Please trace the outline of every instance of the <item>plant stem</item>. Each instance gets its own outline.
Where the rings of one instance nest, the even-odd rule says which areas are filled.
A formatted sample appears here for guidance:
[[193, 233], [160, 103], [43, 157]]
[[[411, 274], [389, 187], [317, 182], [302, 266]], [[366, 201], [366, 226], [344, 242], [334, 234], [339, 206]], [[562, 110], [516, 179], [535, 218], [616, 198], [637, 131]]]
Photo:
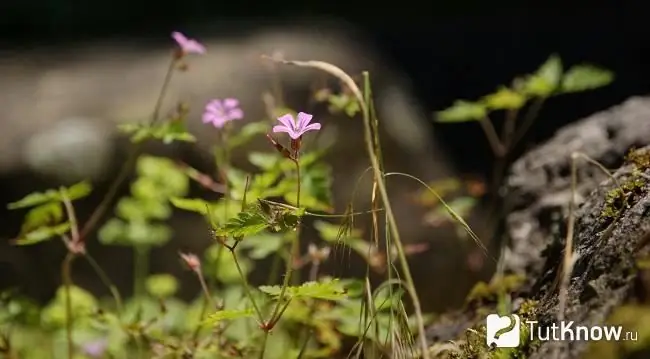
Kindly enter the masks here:
[[103, 283], [110, 291], [115, 301], [117, 313], [121, 315], [122, 307], [122, 302], [120, 294], [116, 286], [112, 282], [108, 276], [98, 263], [88, 254], [83, 255], [93, 268]]
[[532, 104], [526, 114], [521, 124], [514, 134], [510, 143], [510, 149], [514, 148], [524, 136], [537, 118], [542, 107], [546, 99], [547, 98], [539, 97], [538, 96]]
[[[120, 187], [130, 172], [141, 150], [141, 142], [133, 146], [125, 162], [117, 176], [110, 186], [104, 197], [98, 206], [91, 214], [89, 218], [83, 227], [80, 236], [82, 239], [88, 236], [94, 229], [97, 224], [105, 214], [117, 193]], [[160, 110], [162, 106], [163, 100], [168, 90], [177, 60], [174, 56], [172, 60], [166, 74], [161, 90], [157, 99], [149, 125], [152, 126], [158, 121]]]
[[[280, 294], [272, 315], [270, 321], [274, 323], [278, 321], [281, 304], [287, 289], [291, 282], [291, 278], [293, 273], [293, 260], [296, 258], [300, 251], [299, 240], [299, 231], [300, 223], [294, 232], [295, 234], [292, 239], [292, 244], [288, 260], [285, 274]], [[297, 190], [296, 207], [300, 208], [300, 197], [301, 187], [300, 164], [296, 156], [294, 162], [296, 166], [297, 186]]]
[[63, 283], [65, 288], [65, 304], [66, 326], [66, 334], [68, 353], [68, 358], [71, 359], [74, 357], [74, 346], [72, 334], [72, 314], [71, 289], [72, 284], [71, 271], [72, 264], [75, 257], [74, 253], [68, 252], [62, 264], [61, 274]]
[[[382, 173], [379, 160], [374, 150], [374, 144], [371, 127], [371, 119], [367, 103], [362, 108], [364, 124], [364, 136], [366, 144], [366, 149], [370, 159], [378, 189], [382, 199], [386, 213], [387, 219], [390, 224], [390, 232], [396, 248], [399, 260], [408, 290], [413, 302], [413, 305], [416, 317], [423, 359], [429, 359], [428, 349], [426, 339], [424, 333], [424, 321], [421, 306], [410, 270], [397, 225], [397, 224], [388, 195], [383, 174]], [[366, 89], [369, 89], [369, 73], [364, 70], [363, 75]]]
[[265, 330], [262, 340], [260, 353], [259, 355], [259, 359], [264, 359], [266, 345], [268, 338], [269, 334], [269, 330]]
[[505, 149], [499, 138], [493, 125], [489, 118], [487, 116], [482, 119], [479, 122], [488, 140], [493, 152], [496, 157], [502, 157], [505, 151]]
[[253, 297], [247, 278], [242, 269], [235, 251], [231, 251], [236, 267], [239, 273], [244, 285], [244, 289], [248, 297], [252, 304], [260, 322], [263, 322], [264, 320], [262, 313]]
[[146, 277], [148, 273], [149, 267], [149, 248], [141, 245], [134, 246], [134, 297], [138, 297], [144, 295], [145, 289], [145, 283]]

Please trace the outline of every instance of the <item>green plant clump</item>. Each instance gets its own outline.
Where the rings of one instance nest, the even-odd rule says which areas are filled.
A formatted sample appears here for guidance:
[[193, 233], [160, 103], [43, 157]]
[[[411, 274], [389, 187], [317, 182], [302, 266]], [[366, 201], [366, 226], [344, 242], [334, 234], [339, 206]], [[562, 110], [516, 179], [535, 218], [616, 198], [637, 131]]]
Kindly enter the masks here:
[[[9, 359], [157, 358], [334, 358], [348, 355], [367, 358], [392, 357], [430, 357], [423, 331], [431, 316], [423, 313], [406, 258], [411, 248], [403, 244], [386, 191], [385, 176], [398, 175], [420, 182], [436, 205], [436, 216], [444, 214], [484, 249], [481, 241], [462, 218], [476, 200], [463, 197], [450, 205], [430, 186], [409, 174], [384, 173], [369, 75], [363, 72], [361, 85], [334, 65], [316, 61], [280, 61], [292, 65], [317, 69], [337, 78], [345, 87], [340, 93], [318, 90], [313, 99], [326, 105], [331, 112], [363, 120], [365, 141], [373, 176], [372, 208], [356, 209], [350, 204], [344, 214], [336, 214], [331, 194], [332, 170], [324, 160], [329, 148], [306, 146], [323, 125], [313, 115], [280, 107], [270, 110], [277, 118], [250, 122], [236, 99], [213, 99], [206, 105], [202, 120], [218, 139], [213, 152], [217, 173], [204, 173], [174, 159], [141, 154], [141, 144], [150, 141], [193, 143], [196, 137], [187, 131], [190, 111], [182, 102], [170, 117], [160, 116], [160, 100], [148, 122], [121, 125], [118, 129], [130, 137], [134, 150], [102, 201], [86, 222], [79, 223], [74, 206], [91, 194], [92, 186], [87, 182], [30, 194], [8, 205], [11, 210], [26, 210], [21, 229], [12, 243], [16, 245], [33, 245], [59, 238], [67, 250], [61, 265], [61, 284], [54, 297], [42, 307], [13, 290], [0, 295], [0, 354]], [[535, 73], [476, 102], [460, 101], [438, 115], [442, 122], [477, 120], [484, 124], [491, 111], [516, 112], [530, 100], [540, 101], [553, 95], [581, 91], [605, 85], [613, 79], [612, 73], [584, 64], [563, 72], [559, 58], [553, 57]], [[179, 260], [200, 284], [201, 292], [190, 302], [177, 298], [183, 284], [168, 273], [150, 273], [149, 259], [154, 248], [167, 246], [175, 232], [169, 220], [179, 210], [204, 218], [214, 240], [204, 253], [179, 252]], [[131, 247], [134, 257], [133, 294], [125, 298], [86, 248], [95, 230], [101, 245]], [[381, 285], [372, 287], [369, 279], [333, 278], [321, 266], [343, 245], [367, 261], [368, 267], [386, 279]], [[202, 44], [175, 31], [176, 46], [159, 98], [164, 98], [174, 74], [188, 70], [187, 61], [206, 52]], [[74, 283], [73, 262], [85, 260], [112, 295], [101, 299]], [[508, 276], [502, 282], [474, 290], [474, 299], [494, 300], [515, 289], [521, 280]], [[268, 152], [248, 152], [248, 160], [255, 170], [246, 171], [233, 165], [232, 154], [256, 139], [268, 140]], [[465, 359], [488, 351], [480, 336], [484, 328], [473, 330], [461, 348]], [[384, 240], [375, 229], [369, 237], [353, 225], [355, 216], [371, 216], [374, 223], [386, 219]], [[250, 283], [248, 277], [256, 265], [268, 258], [273, 263], [266, 283]], [[310, 243], [304, 252], [302, 231], [312, 222], [321, 239]], [[134, 166], [135, 172], [128, 195], [114, 201], [118, 189]], [[509, 135], [492, 144], [500, 155], [517, 140]], [[497, 351], [491, 358], [518, 358], [513, 352]], [[308, 278], [299, 278], [302, 267], [310, 270]], [[407, 296], [413, 308], [411, 316], [404, 305]], [[210, 200], [211, 191], [221, 194], [221, 200]], [[203, 193], [190, 195], [192, 183]], [[527, 310], [519, 309], [524, 319], [533, 316]]]

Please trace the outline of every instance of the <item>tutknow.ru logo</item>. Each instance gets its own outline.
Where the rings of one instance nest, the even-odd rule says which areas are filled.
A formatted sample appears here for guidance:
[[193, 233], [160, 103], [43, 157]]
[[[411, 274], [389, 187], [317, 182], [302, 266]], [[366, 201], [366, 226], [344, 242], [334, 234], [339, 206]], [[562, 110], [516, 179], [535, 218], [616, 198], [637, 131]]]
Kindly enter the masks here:
[[[537, 321], [526, 321], [530, 341], [536, 339], [543, 341], [563, 341], [567, 340], [576, 341], [625, 341], [627, 340], [636, 341], [638, 337], [638, 332], [623, 331], [622, 326], [581, 326], [577, 325], [572, 321], [563, 321], [558, 324], [554, 323], [548, 326], [539, 326]], [[513, 348], [520, 345], [521, 335], [521, 321], [519, 316], [515, 314], [500, 316], [497, 314], [489, 314], [486, 319], [486, 343], [489, 347], [493, 346], [507, 348]]]

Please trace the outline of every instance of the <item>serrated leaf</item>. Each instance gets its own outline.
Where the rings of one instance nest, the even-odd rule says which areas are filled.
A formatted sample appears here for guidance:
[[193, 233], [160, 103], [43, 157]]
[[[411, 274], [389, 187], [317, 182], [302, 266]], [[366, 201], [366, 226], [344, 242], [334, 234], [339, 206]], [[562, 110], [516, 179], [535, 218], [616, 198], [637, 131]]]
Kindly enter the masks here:
[[[286, 288], [285, 295], [289, 298], [307, 298], [329, 300], [338, 300], [347, 298], [347, 293], [337, 278], [320, 282], [306, 282], [299, 286], [290, 286]], [[275, 298], [279, 297], [282, 291], [282, 286], [260, 286], [259, 290]]]
[[533, 96], [546, 97], [550, 96], [559, 86], [563, 71], [561, 59], [556, 55], [551, 55], [544, 64], [542, 64], [538, 70], [532, 75], [527, 77], [523, 85], [525, 93]]
[[563, 77], [561, 91], [565, 93], [570, 93], [584, 91], [594, 89], [608, 85], [613, 81], [615, 75], [611, 71], [591, 65], [585, 64], [575, 66], [569, 69]]
[[47, 227], [40, 227], [34, 230], [21, 235], [20, 237], [15, 240], [15, 245], [30, 245], [41, 242], [46, 241], [55, 237], [60, 236], [66, 233], [70, 230], [70, 223], [64, 223], [55, 226]]
[[251, 317], [256, 313], [254, 311], [251, 307], [246, 309], [228, 310], [221, 310], [209, 315], [204, 321], [203, 324], [213, 325], [221, 321], [226, 320], [230, 320]]
[[88, 182], [84, 181], [73, 185], [67, 188], [63, 188], [59, 190], [53, 189], [49, 189], [43, 192], [37, 192], [31, 193], [19, 200], [6, 205], [9, 210], [32, 207], [55, 201], [62, 201], [61, 191], [65, 191], [65, 192], [71, 202], [86, 196], [92, 191], [92, 187]]
[[495, 110], [504, 110], [519, 109], [525, 104], [526, 100], [525, 96], [510, 89], [506, 87], [502, 86], [495, 93], [485, 96], [481, 101], [489, 108]]
[[260, 213], [258, 211], [255, 206], [250, 206], [247, 210], [239, 213], [234, 217], [228, 220], [225, 225], [219, 228], [215, 229], [216, 235], [236, 238], [239, 237], [250, 236], [259, 233], [268, 227], [267, 219]]
[[485, 105], [478, 103], [461, 100], [457, 100], [451, 107], [437, 113], [436, 121], [443, 123], [477, 121], [482, 119], [488, 114]]

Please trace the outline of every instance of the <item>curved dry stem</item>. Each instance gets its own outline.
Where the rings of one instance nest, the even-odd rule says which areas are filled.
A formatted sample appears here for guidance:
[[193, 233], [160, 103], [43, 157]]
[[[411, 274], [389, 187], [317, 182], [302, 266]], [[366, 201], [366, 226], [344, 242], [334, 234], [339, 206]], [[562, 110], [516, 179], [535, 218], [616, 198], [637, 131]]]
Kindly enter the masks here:
[[[414, 282], [408, 265], [394, 214], [388, 196], [381, 168], [380, 161], [375, 150], [372, 132], [372, 126], [370, 112], [368, 107], [359, 88], [351, 77], [341, 69], [331, 64], [320, 61], [290, 61], [273, 59], [269, 57], [264, 58], [285, 64], [318, 69], [328, 73], [336, 77], [344, 83], [357, 99], [362, 110], [364, 123], [364, 135], [366, 146], [366, 150], [371, 162], [375, 179], [377, 182], [377, 188], [379, 192], [386, 211], [387, 220], [390, 224], [390, 229], [391, 235], [394, 239], [406, 281], [409, 285], [410, 292], [415, 293]], [[421, 306], [418, 297], [414, 296], [413, 304], [416, 314], [417, 321], [420, 332], [424, 333], [424, 322], [422, 316]], [[423, 359], [429, 359], [426, 340], [422, 335], [420, 341]], [[363, 72], [364, 77], [368, 78], [368, 72]]]
[[401, 176], [406, 177], [412, 179], [416, 181], [428, 189], [440, 202], [451, 216], [455, 220], [460, 224], [475, 242], [484, 252], [488, 256], [488, 250], [477, 235], [473, 231], [470, 226], [466, 223], [464, 219], [453, 210], [435, 190], [425, 183], [425, 182], [414, 176], [406, 173], [396, 172], [385, 173], [385, 177], [392, 176]]

